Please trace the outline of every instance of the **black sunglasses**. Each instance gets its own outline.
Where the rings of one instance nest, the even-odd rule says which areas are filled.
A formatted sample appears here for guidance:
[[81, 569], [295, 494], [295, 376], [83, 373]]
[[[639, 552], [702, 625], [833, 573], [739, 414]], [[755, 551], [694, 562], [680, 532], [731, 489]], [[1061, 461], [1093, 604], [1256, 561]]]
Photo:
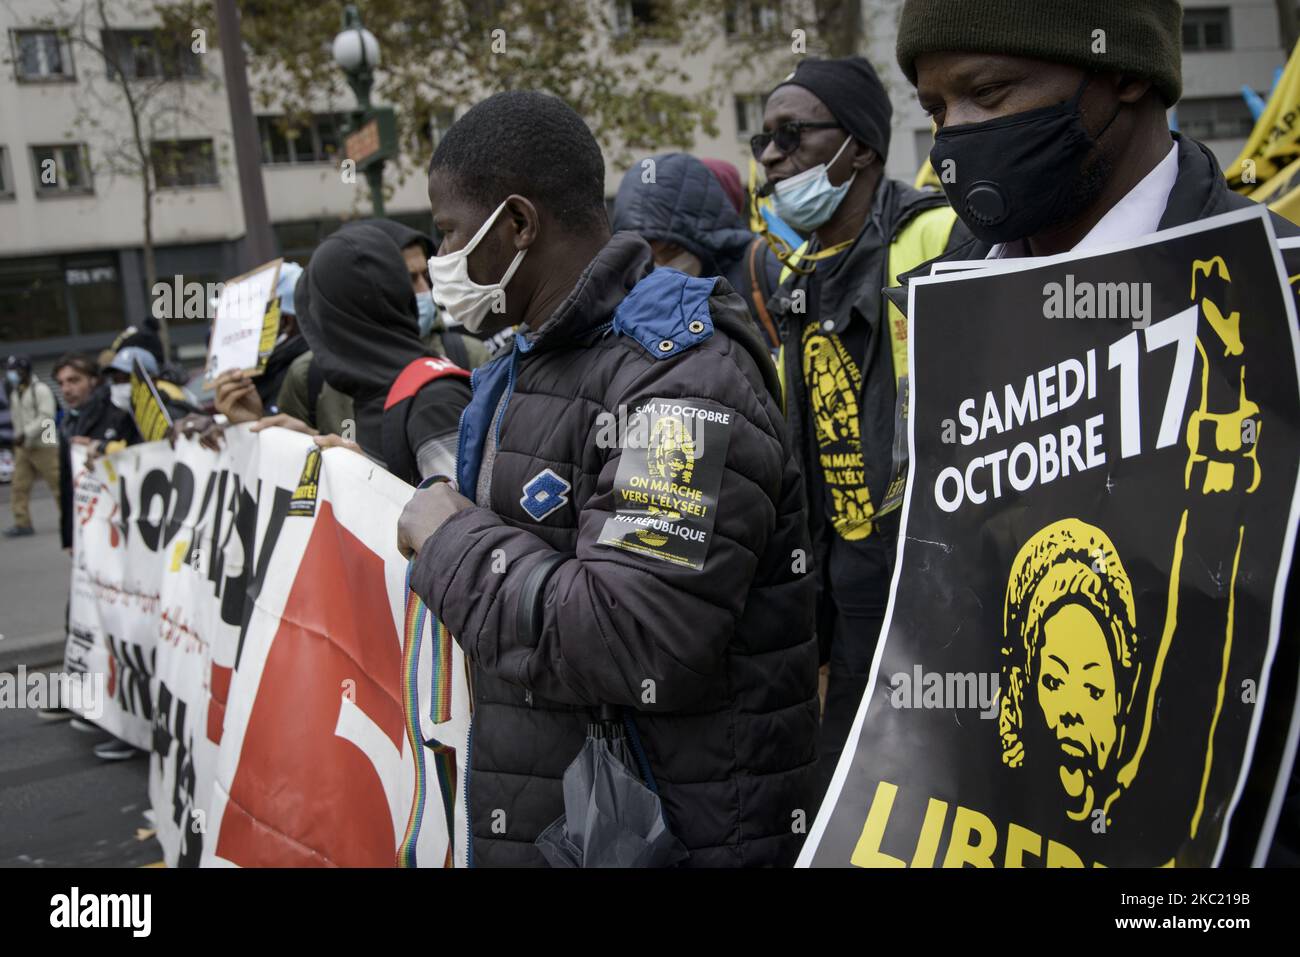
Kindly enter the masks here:
[[750, 139], [751, 150], [755, 160], [760, 159], [769, 143], [774, 143], [777, 149], [784, 155], [788, 155], [798, 149], [801, 141], [802, 131], [806, 129], [830, 129], [841, 128], [838, 122], [820, 122], [790, 121], [781, 124], [771, 133], [765, 131], [753, 135]]

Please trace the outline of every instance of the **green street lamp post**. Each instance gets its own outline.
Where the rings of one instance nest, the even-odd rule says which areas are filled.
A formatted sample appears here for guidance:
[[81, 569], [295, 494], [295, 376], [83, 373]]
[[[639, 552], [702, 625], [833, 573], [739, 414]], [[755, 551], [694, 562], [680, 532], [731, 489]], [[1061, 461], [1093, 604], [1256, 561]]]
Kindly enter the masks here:
[[353, 112], [344, 137], [345, 157], [356, 164], [356, 169], [365, 173], [369, 185], [374, 213], [378, 217], [384, 216], [382, 184], [383, 168], [386, 160], [394, 155], [396, 142], [395, 115], [390, 107], [372, 107], [370, 100], [375, 68], [380, 62], [379, 44], [373, 34], [362, 26], [360, 14], [356, 6], [349, 3], [343, 12], [343, 29], [334, 39], [332, 49], [334, 59], [343, 70], [357, 101], [358, 109]]

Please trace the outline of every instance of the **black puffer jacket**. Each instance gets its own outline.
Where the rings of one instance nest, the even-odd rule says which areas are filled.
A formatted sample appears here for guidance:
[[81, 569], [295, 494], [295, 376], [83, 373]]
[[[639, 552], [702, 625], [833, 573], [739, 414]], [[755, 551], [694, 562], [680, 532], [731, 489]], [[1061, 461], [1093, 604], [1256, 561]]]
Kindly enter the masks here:
[[[777, 404], [775, 374], [736, 297], [724, 283], [651, 268], [651, 253], [643, 239], [619, 232], [590, 264], [570, 296], [538, 331], [517, 337], [514, 350], [475, 372], [474, 398], [461, 423], [459, 488], [481, 506], [456, 513], [424, 544], [413, 569], [412, 586], [457, 637], [473, 665], [474, 712], [468, 778], [472, 865], [545, 865], [533, 841], [564, 812], [561, 778], [583, 744], [589, 718], [600, 704], [621, 707], [630, 735], [662, 797], [668, 826], [690, 851], [689, 866], [791, 865], [797, 853], [811, 799], [817, 722], [817, 663], [801, 480]], [[687, 516], [671, 526], [702, 536], [702, 570], [667, 559], [692, 555], [692, 545], [613, 518], [622, 489], [639, 488], [675, 450], [674, 482], [699, 491], [708, 518]], [[652, 439], [649, 449], [623, 450], [602, 439], [606, 413], [628, 416], [654, 398], [729, 417], [691, 451]], [[626, 547], [602, 544], [612, 527]]]
[[761, 298], [765, 299], [777, 288], [781, 266], [765, 242], [755, 248], [754, 276], [750, 273], [749, 252], [756, 238], [730, 201], [716, 176], [698, 159], [682, 152], [652, 156], [654, 176], [648, 183], [647, 167], [637, 163], [623, 176], [613, 207], [612, 229], [635, 232], [645, 240], [655, 240], [676, 244], [701, 260], [703, 277], [722, 276], [743, 297], [756, 319], [758, 310], [753, 294], [753, 277], [758, 277]]

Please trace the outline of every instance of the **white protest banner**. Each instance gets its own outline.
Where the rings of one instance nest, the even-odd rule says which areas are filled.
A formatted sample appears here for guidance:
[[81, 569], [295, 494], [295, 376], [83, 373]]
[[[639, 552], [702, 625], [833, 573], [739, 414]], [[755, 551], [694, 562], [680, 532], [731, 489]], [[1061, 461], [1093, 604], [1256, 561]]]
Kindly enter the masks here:
[[108, 674], [108, 700], [99, 724], [150, 753], [150, 793], [166, 864], [231, 866], [394, 866], [445, 866], [464, 849], [453, 844], [460, 764], [468, 728], [468, 696], [461, 653], [449, 636], [427, 633], [405, 646], [406, 563], [395, 550], [395, 523], [412, 490], [364, 458], [342, 449], [321, 451], [305, 436], [277, 429], [257, 433], [227, 429], [223, 451], [214, 454], [191, 440], [136, 446], [97, 461], [91, 469], [74, 463], [77, 510], [68, 668]]

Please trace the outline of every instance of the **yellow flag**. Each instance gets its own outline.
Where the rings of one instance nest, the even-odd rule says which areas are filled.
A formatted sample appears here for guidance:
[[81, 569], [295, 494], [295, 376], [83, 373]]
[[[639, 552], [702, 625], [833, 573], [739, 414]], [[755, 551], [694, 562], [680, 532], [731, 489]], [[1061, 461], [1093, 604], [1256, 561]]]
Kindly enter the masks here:
[[1300, 227], [1300, 186], [1296, 187], [1270, 204], [1270, 209]]
[[1300, 44], [1297, 44], [1280, 79], [1241, 154], [1225, 172], [1230, 188], [1249, 196], [1300, 156]]
[[1300, 226], [1300, 158], [1298, 158], [1250, 195], [1251, 199], [1268, 206], [1273, 211], [1295, 223]]
[[914, 182], [914, 188], [919, 189], [924, 189], [928, 188], [941, 189], [942, 185], [927, 156], [927, 158], [920, 169]]

